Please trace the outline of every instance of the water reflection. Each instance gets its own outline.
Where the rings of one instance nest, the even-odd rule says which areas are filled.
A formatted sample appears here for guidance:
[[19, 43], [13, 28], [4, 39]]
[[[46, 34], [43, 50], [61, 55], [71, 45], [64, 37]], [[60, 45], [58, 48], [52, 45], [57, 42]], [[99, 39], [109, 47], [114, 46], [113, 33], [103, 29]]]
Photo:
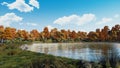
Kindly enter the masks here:
[[[108, 59], [113, 58], [111, 59], [117, 58], [117, 60], [119, 60], [120, 54], [120, 44], [110, 43], [88, 43], [78, 44], [80, 43], [76, 44], [67, 44], [63, 43], [65, 44], [33, 44], [30, 49], [32, 51], [43, 53], [47, 54], [51, 54], [56, 56], [69, 57], [67, 58], [80, 59], [90, 61], [100, 61], [102, 59]], [[112, 59], [111, 61], [113, 61]]]

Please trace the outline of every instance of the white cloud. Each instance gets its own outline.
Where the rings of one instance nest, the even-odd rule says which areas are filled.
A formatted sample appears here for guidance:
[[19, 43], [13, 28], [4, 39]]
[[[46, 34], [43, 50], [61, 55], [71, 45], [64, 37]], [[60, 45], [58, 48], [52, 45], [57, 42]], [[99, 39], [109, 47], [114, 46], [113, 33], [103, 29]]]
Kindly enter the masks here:
[[39, 2], [36, 0], [30, 0], [29, 3], [31, 5], [39, 9]]
[[31, 26], [38, 26], [38, 24], [34, 23], [26, 23], [26, 25]]
[[118, 18], [119, 18], [119, 14], [117, 14], [113, 17]]
[[111, 18], [102, 18], [102, 20], [96, 23], [99, 24], [103, 24], [108, 23], [113, 21], [113, 19]]
[[9, 25], [15, 22], [18, 22], [22, 21], [23, 18], [18, 16], [14, 13], [8, 13], [4, 14], [6, 15], [0, 16], [0, 25], [7, 26], [11, 26]]
[[19, 23], [19, 25], [21, 25], [24, 26], [22, 25], [27, 26], [39, 26], [39, 24], [35, 23]]
[[[34, 0], [31, 0], [29, 1], [32, 6], [28, 5], [30, 4], [25, 3], [25, 0], [16, 0], [15, 2], [8, 4], [10, 3], [4, 2], [3, 1], [2, 5], [6, 5], [10, 10], [16, 9], [20, 11], [21, 12], [28, 12], [33, 11], [34, 8], [35, 7], [39, 8], [39, 4], [38, 1]], [[33, 5], [34, 7], [32, 7]]]
[[73, 15], [67, 16], [62, 17], [57, 19], [57, 20], [54, 21], [54, 24], [64, 25], [69, 24], [82, 25], [82, 24], [90, 22], [96, 19], [95, 15], [93, 14], [84, 14], [83, 16], [79, 16], [74, 14]]
[[2, 5], [7, 5], [8, 3], [7, 2], [3, 2], [3, 3], [0, 4]]

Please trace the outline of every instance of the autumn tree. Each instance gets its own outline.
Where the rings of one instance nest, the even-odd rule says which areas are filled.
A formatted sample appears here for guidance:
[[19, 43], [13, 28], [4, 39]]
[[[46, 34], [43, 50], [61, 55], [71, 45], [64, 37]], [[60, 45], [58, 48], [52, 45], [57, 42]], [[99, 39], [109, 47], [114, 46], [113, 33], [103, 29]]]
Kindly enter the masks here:
[[54, 43], [55, 42], [60, 42], [62, 39], [63, 35], [59, 30], [58, 32], [57, 28], [55, 28], [51, 30], [50, 35], [50, 36]]
[[25, 30], [18, 30], [16, 36], [19, 40], [29, 40], [29, 33]]
[[115, 25], [115, 27], [117, 35], [117, 41], [120, 41], [120, 25], [116, 24], [118, 25]]
[[100, 29], [96, 29], [96, 33], [97, 41], [100, 41], [100, 36], [102, 35], [100, 31]]
[[109, 37], [109, 33], [108, 35], [109, 30], [108, 26], [105, 26], [101, 31], [100, 36], [100, 40], [103, 41], [108, 41]]
[[0, 26], [0, 42], [3, 42], [3, 38], [4, 28], [3, 26]]
[[120, 25], [116, 25], [113, 27], [112, 28], [109, 34], [110, 34], [112, 42], [113, 41], [119, 41], [120, 35]]
[[6, 27], [4, 31], [3, 38], [3, 39], [8, 40], [12, 40], [16, 38], [16, 29], [14, 28]]
[[120, 29], [118, 33], [118, 38], [117, 38], [120, 43]]
[[78, 40], [85, 40], [87, 37], [87, 33], [85, 32], [78, 31], [77, 36], [79, 37], [76, 37], [80, 39]]
[[92, 31], [88, 33], [88, 36], [89, 40], [93, 41], [97, 41], [98, 39], [98, 34], [95, 32]]
[[83, 40], [81, 41], [91, 41], [89, 40], [94, 41], [116, 41], [114, 42], [119, 41], [120, 43], [120, 25], [118, 24], [114, 26], [113, 26], [111, 30], [110, 30], [108, 26], [106, 26], [102, 29], [96, 29], [96, 31], [92, 31], [87, 34], [86, 32], [82, 32], [82, 31], [75, 32], [74, 30], [72, 31], [68, 30], [67, 32], [65, 29], [63, 29], [59, 31], [58, 32], [57, 28], [52, 29], [49, 33], [49, 31], [48, 27], [45, 27], [42, 32], [39, 33], [37, 30], [34, 30], [30, 31], [30, 33], [25, 30], [18, 30], [17, 33], [15, 28], [8, 27], [4, 28], [3, 26], [0, 26], [0, 42], [2, 42], [4, 40], [18, 40], [22, 41], [31, 40], [35, 41], [38, 40], [45, 42], [49, 40], [52, 42], [52, 41], [55, 42], [66, 42], [79, 41]]
[[42, 39], [45, 40], [49, 39], [50, 38], [50, 34], [48, 28], [49, 27], [45, 27], [43, 30], [43, 32], [41, 32]]
[[70, 37], [71, 31], [69, 29], [67, 32], [67, 39], [68, 41], [71, 40]]
[[74, 41], [77, 37], [77, 33], [73, 30], [74, 31], [70, 32], [70, 36], [69, 34], [70, 38], [71, 39]]
[[68, 32], [63, 29], [61, 31], [61, 35], [62, 41], [66, 41], [68, 38]]
[[36, 30], [32, 30], [30, 33], [30, 39], [33, 40], [39, 40], [40, 39], [40, 35], [38, 31]]

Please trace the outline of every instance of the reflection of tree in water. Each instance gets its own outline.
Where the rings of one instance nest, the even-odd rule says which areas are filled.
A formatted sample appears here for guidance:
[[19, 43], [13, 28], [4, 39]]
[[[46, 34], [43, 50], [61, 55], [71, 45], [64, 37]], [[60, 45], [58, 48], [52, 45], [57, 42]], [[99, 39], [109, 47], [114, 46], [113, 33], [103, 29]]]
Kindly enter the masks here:
[[[100, 56], [97, 56], [97, 53], [96, 56], [100, 62], [103, 64], [103, 66], [105, 66], [107, 68], [107, 67], [118, 68], [116, 67], [119, 63], [120, 62], [120, 59], [118, 54], [118, 51], [117, 50], [116, 47], [114, 47], [114, 45], [110, 45], [110, 44], [101, 44], [101, 45], [99, 45], [99, 46], [98, 45], [90, 45], [90, 47], [92, 50], [101, 50], [101, 57]], [[97, 47], [98, 46], [98, 47]]]
[[[89, 43], [85, 44], [87, 43], [83, 44], [71, 45], [66, 44], [62, 45], [63, 44], [58, 45], [57, 48], [54, 53], [58, 53], [59, 56], [64, 56], [72, 58], [78, 58], [82, 60], [83, 58], [83, 60], [94, 61], [100, 62], [100, 64], [102, 64], [105, 68], [109, 67], [108, 68], [111, 66], [112, 68], [116, 68], [116, 67], [120, 61], [119, 54], [118, 54], [120, 51], [117, 51], [117, 50], [114, 44], [104, 43], [106, 44], [102, 43], [94, 43], [96, 44], [92, 43], [88, 44]], [[48, 54], [48, 52], [52, 51], [48, 48], [50, 47], [44, 47], [44, 53]], [[80, 57], [82, 58], [79, 58]]]
[[47, 48], [46, 46], [44, 49], [45, 54], [48, 54], [49, 50], [48, 46]]
[[104, 52], [105, 56], [104, 54], [104, 57], [101, 58], [101, 62], [105, 64], [105, 62], [107, 66], [110, 66], [114, 68], [118, 68], [116, 66], [119, 64], [120, 60], [117, 49], [116, 48], [112, 46], [111, 48], [105, 51]]
[[90, 54], [91, 52], [90, 56], [92, 57], [91, 60], [92, 61], [100, 61], [101, 58], [105, 55], [107, 55], [107, 50], [109, 50], [110, 46], [111, 45], [101, 44], [97, 44], [99, 43], [95, 44], [89, 44], [88, 48], [90, 49]]

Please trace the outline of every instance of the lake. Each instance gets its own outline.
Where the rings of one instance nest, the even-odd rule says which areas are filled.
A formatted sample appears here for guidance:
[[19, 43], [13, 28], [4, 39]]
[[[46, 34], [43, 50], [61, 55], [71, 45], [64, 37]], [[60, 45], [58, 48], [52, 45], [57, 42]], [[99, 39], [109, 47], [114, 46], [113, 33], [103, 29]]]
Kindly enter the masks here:
[[93, 42], [91, 43], [33, 43], [32, 45], [28, 46], [28, 50], [35, 52], [49, 54], [56, 56], [66, 57], [68, 58], [77, 59], [89, 61], [99, 61], [104, 58], [105, 59], [107, 58], [108, 59], [110, 58], [115, 59], [113, 58], [118, 59], [120, 58], [120, 43], [103, 43]]

